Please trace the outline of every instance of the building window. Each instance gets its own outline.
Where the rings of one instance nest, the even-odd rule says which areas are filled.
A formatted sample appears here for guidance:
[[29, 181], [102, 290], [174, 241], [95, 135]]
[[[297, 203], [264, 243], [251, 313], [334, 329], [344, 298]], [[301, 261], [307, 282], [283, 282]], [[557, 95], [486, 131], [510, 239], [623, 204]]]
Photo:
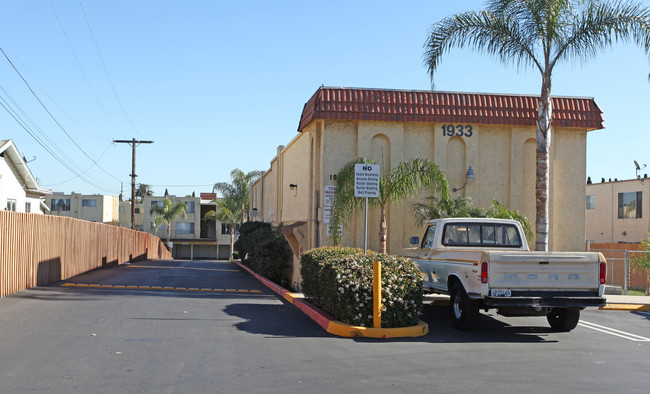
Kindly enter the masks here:
[[120, 206], [119, 208], [119, 212], [124, 212], [126, 211], [124, 206]]
[[195, 211], [195, 202], [193, 201], [189, 202], [186, 202], [187, 206], [186, 214], [187, 213], [194, 213]]
[[194, 223], [192, 222], [177, 222], [176, 225], [176, 234], [194, 234]]
[[7, 204], [6, 209], [9, 211], [16, 211], [16, 200], [14, 199], [7, 199]]
[[30, 211], [31, 213], [31, 202], [26, 202], [25, 205], [25, 212], [29, 213]]
[[97, 206], [97, 202], [96, 200], [86, 199], [82, 199], [82, 207], [95, 207]]
[[[221, 230], [221, 234], [224, 235], [229, 235], [230, 233], [229, 231], [230, 227], [228, 224], [224, 223], [222, 223]], [[236, 234], [239, 230], [239, 224], [237, 224], [235, 228], [235, 229]]]
[[52, 199], [51, 202], [51, 211], [70, 211], [70, 199]]
[[594, 195], [587, 195], [586, 198], [586, 209], [590, 210], [592, 209], [596, 209], [596, 196]]
[[635, 218], [642, 218], [642, 192], [641, 191], [637, 192], [618, 193], [618, 219]]
[[140, 214], [140, 208], [134, 208], [134, 213], [136, 214]]
[[162, 201], [152, 200], [151, 203], [151, 208], [153, 208], [157, 206], [163, 206]]

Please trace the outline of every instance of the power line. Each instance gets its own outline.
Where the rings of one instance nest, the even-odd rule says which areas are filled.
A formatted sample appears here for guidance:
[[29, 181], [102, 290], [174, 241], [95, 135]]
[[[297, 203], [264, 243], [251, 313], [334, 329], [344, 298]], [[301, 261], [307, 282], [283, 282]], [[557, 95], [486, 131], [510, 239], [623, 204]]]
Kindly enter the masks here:
[[99, 169], [111, 177], [120, 182], [120, 180], [108, 172], [100, 166], [98, 164], [95, 160], [84, 151], [81, 147], [70, 135], [54, 116], [49, 110], [38, 96], [34, 91], [8, 56], [2, 47], [0, 47], [0, 50], [6, 59], [28, 88], [33, 95], [48, 114], [75, 146], [89, 159], [96, 164]]
[[101, 62], [103, 68], [110, 85], [117, 100], [125, 116], [131, 125], [138, 135], [141, 135], [129, 116], [122, 103], [117, 92], [108, 72], [102, 55], [97, 43], [89, 22], [83, 6], [80, 0], [79, 4], [85, 19], [87, 26]]
[[51, 0], [50, 0], [50, 4], [57, 22], [67, 43], [78, 66], [91, 92], [95, 98], [98, 105], [106, 117], [113, 126], [117, 129], [115, 122], [110, 117], [91, 84], [72, 45], [64, 28], [59, 18], [57, 13]]

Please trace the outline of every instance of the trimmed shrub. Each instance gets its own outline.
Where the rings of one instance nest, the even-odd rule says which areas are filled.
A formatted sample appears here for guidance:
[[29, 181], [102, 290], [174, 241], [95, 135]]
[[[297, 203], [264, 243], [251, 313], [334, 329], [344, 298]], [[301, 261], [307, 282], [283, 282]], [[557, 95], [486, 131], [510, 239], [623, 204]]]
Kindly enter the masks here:
[[287, 271], [290, 266], [293, 255], [293, 253], [287, 241], [277, 228], [268, 223], [260, 222], [248, 222], [241, 225], [239, 239], [235, 246], [243, 263], [259, 274], [281, 285], [288, 280], [287, 275]]
[[370, 251], [366, 254], [360, 249], [329, 247], [321, 247], [303, 254], [301, 261], [302, 289], [306, 297], [317, 306], [331, 314], [344, 323], [357, 326], [372, 327], [373, 307], [373, 261], [380, 261], [382, 265], [382, 327], [387, 328], [412, 326], [418, 324], [422, 306], [422, 277], [416, 264], [409, 259]]

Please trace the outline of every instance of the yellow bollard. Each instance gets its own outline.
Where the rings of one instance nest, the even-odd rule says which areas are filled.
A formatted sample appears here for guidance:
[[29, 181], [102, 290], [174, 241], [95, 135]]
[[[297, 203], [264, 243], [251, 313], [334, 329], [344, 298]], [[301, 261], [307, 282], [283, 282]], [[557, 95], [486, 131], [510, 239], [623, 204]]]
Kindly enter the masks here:
[[381, 312], [382, 308], [381, 295], [381, 262], [376, 260], [373, 264], [373, 328], [381, 328]]

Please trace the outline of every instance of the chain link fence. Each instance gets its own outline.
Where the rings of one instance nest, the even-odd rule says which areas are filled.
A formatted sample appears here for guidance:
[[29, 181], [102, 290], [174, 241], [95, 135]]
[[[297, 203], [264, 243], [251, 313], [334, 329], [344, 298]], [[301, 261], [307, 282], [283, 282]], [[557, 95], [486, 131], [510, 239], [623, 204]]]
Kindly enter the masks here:
[[593, 252], [601, 252], [605, 257], [607, 261], [607, 279], [606, 284], [608, 285], [621, 287], [623, 294], [627, 295], [631, 291], [640, 291], [647, 295], [650, 285], [650, 269], [644, 268], [635, 263], [636, 259], [644, 256], [650, 254], [650, 251], [645, 251], [625, 249], [600, 249], [592, 247], [588, 243], [587, 250]]

